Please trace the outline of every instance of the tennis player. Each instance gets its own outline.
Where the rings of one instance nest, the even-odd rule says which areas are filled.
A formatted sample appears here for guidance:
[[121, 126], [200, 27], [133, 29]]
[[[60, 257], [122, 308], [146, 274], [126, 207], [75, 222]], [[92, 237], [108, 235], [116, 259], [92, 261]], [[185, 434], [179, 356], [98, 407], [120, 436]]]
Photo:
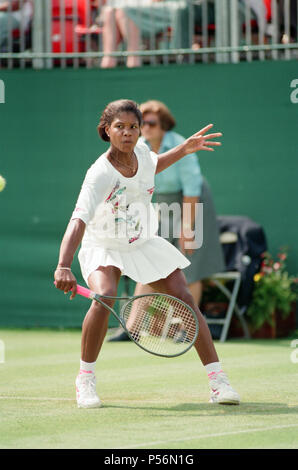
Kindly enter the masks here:
[[[200, 150], [211, 151], [221, 143], [213, 140], [221, 136], [221, 133], [208, 133], [214, 125], [210, 124], [187, 139], [181, 144], [165, 153], [158, 155], [150, 151], [146, 145], [138, 142], [141, 127], [142, 115], [136, 103], [129, 100], [118, 100], [108, 104], [102, 114], [98, 127], [99, 136], [110, 144], [108, 150], [99, 157], [87, 172], [75, 207], [61, 244], [58, 265], [54, 274], [57, 288], [67, 293], [72, 291], [70, 299], [75, 298], [77, 281], [71, 270], [71, 265], [76, 251], [81, 243], [78, 255], [83, 278], [91, 290], [102, 295], [116, 296], [121, 273], [137, 282], [150, 285], [156, 292], [168, 293], [187, 303], [196, 313], [199, 321], [199, 334], [195, 347], [208, 375], [211, 390], [210, 403], [239, 404], [240, 400], [238, 393], [231, 387], [219, 361], [207, 323], [189, 292], [182, 270], [191, 263], [181, 252], [164, 239], [156, 235], [157, 229], [157, 220], [151, 203], [155, 175], [189, 154]], [[96, 389], [95, 365], [108, 328], [109, 311], [93, 300], [83, 322], [82, 330], [80, 371], [76, 379], [76, 394], [78, 407], [94, 408], [102, 405]], [[109, 300], [107, 304], [113, 307], [113, 302]]]

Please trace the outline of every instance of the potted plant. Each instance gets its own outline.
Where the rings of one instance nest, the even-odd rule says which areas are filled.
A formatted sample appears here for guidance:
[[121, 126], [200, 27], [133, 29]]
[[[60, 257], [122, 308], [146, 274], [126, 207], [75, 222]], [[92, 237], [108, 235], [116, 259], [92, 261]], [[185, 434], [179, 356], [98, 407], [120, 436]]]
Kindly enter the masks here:
[[286, 336], [296, 325], [295, 311], [297, 296], [296, 288], [297, 278], [290, 276], [286, 270], [286, 266], [287, 252], [286, 248], [282, 248], [275, 259], [269, 252], [265, 252], [262, 256], [262, 261], [260, 271], [254, 275], [254, 288], [251, 302], [246, 312], [253, 337], [273, 337]]

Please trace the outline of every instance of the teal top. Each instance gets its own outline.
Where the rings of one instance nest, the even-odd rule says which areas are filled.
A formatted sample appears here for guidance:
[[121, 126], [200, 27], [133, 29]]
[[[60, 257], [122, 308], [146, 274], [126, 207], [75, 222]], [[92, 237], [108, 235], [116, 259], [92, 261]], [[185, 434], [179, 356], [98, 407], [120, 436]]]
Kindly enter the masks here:
[[[183, 196], [193, 197], [197, 197], [201, 195], [201, 192], [203, 179], [197, 155], [193, 153], [186, 156], [177, 162], [161, 172], [155, 175], [155, 193], [161, 194], [182, 192]], [[185, 141], [184, 137], [177, 133], [172, 131], [168, 131], [164, 135], [160, 148], [159, 153], [163, 153], [169, 150]], [[140, 139], [150, 147], [149, 143], [142, 137]]]

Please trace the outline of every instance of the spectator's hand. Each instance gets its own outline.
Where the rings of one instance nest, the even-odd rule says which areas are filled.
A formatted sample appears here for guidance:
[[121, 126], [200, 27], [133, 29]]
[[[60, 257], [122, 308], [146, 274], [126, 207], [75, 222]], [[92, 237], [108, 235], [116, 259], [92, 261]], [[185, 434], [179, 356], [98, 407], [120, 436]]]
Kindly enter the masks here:
[[77, 289], [77, 282], [75, 277], [71, 271], [69, 270], [61, 269], [57, 268], [54, 274], [55, 284], [56, 288], [60, 289], [61, 290], [66, 294], [71, 291], [72, 291], [71, 297], [70, 298], [71, 300], [75, 297]]
[[179, 245], [180, 249], [183, 254], [191, 255], [193, 252], [194, 251], [193, 248], [187, 248], [188, 244], [189, 244], [194, 241], [194, 235], [192, 231], [191, 230], [188, 234], [185, 230], [183, 230], [180, 237], [179, 241]]
[[213, 124], [209, 124], [202, 129], [185, 140], [184, 145], [185, 155], [192, 153], [202, 150], [210, 151], [214, 151], [213, 146], [220, 146], [222, 142], [214, 141], [210, 140], [222, 136], [222, 133], [214, 133], [205, 135], [206, 132], [213, 127]]

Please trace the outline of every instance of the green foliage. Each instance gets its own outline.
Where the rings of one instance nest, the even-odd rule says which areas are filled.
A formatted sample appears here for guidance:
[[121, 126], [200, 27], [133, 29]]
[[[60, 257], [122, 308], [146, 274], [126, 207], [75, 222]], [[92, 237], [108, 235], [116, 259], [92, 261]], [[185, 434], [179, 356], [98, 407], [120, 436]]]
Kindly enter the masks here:
[[286, 270], [287, 249], [282, 248], [277, 256], [277, 260], [275, 260], [270, 253], [266, 252], [263, 255], [263, 259], [261, 265], [260, 272], [254, 275], [255, 282], [252, 300], [247, 311], [250, 322], [253, 328], [257, 329], [262, 326], [265, 322], [272, 324], [274, 311], [279, 311], [284, 319], [287, 317], [291, 310], [292, 303], [297, 300], [297, 294], [294, 289], [297, 282], [297, 278], [290, 276]]

